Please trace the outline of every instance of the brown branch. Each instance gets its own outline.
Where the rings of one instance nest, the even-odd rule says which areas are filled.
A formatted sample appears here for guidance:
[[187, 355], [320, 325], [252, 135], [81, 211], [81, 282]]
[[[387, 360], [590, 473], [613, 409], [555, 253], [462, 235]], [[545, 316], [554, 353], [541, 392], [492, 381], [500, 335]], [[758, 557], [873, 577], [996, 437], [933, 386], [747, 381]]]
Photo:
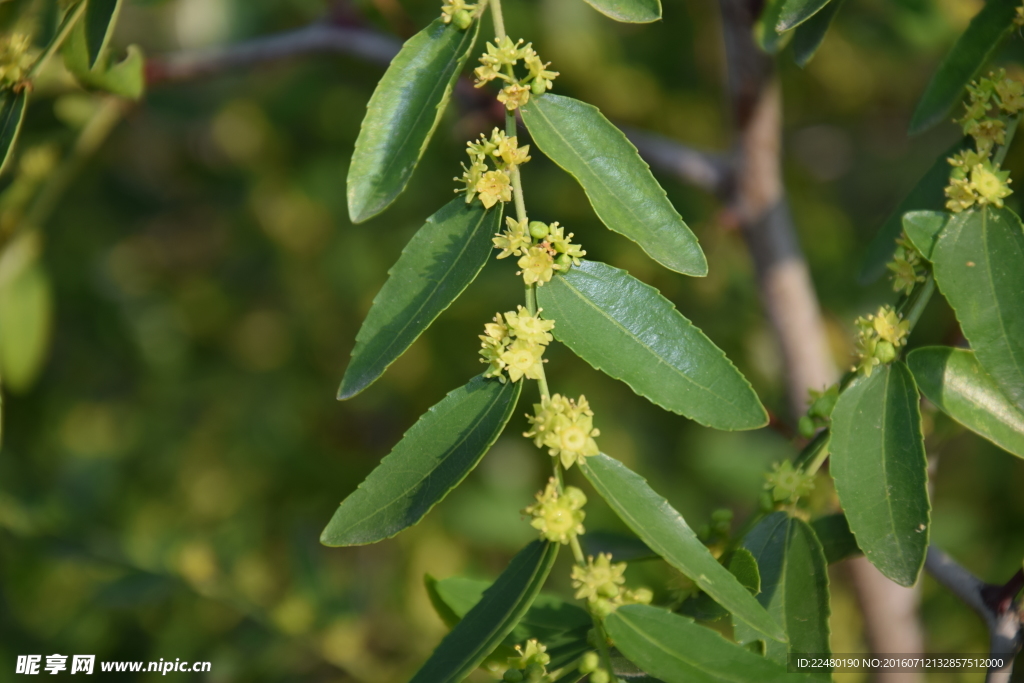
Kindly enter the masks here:
[[401, 43], [395, 38], [369, 29], [335, 25], [328, 23], [315, 23], [299, 29], [259, 38], [224, 47], [198, 51], [186, 51], [155, 57], [147, 61], [146, 72], [147, 83], [154, 84], [192, 80], [241, 69], [313, 54], [343, 54], [386, 66], [399, 51]]
[[1004, 585], [987, 584], [976, 577], [940, 549], [930, 546], [926, 557], [925, 568], [940, 583], [956, 595], [984, 620], [990, 636], [990, 657], [1003, 658], [1004, 666], [990, 668], [986, 679], [987, 683], [1008, 683], [1012, 674], [1014, 657], [1021, 651], [1024, 642], [1024, 628], [1021, 623], [1020, 606], [1014, 599], [1024, 581], [1024, 572], [1019, 571]]

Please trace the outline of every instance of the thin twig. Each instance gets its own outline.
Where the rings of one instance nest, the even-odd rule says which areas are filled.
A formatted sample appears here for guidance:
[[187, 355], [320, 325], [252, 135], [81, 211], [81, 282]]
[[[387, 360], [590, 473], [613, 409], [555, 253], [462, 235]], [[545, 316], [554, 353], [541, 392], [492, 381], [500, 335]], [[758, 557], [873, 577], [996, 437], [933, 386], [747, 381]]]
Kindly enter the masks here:
[[324, 23], [315, 23], [296, 30], [258, 38], [229, 46], [198, 51], [186, 51], [155, 57], [147, 62], [146, 77], [149, 84], [186, 81], [215, 75], [225, 72], [317, 53], [343, 54], [386, 66], [399, 51], [402, 43], [393, 37], [366, 28], [355, 28]]

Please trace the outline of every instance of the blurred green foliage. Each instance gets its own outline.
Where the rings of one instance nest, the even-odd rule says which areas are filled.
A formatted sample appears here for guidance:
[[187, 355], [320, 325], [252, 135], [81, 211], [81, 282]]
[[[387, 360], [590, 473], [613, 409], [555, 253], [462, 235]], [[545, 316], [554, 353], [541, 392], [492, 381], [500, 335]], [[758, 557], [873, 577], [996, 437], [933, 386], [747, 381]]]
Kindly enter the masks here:
[[[348, 224], [343, 184], [362, 113], [382, 68], [344, 57], [317, 56], [150, 90], [61, 199], [45, 229], [44, 265], [52, 283], [55, 311], [50, 358], [33, 388], [4, 398], [4, 442], [0, 460], [0, 671], [11, 671], [18, 653], [95, 653], [99, 659], [211, 659], [210, 681], [399, 681], [411, 674], [445, 631], [423, 588], [423, 575], [492, 577], [534, 533], [519, 513], [542, 482], [546, 458], [519, 437], [526, 421], [519, 415], [477, 471], [421, 524], [390, 541], [364, 548], [324, 549], [317, 538], [335, 508], [425, 410], [477, 372], [476, 337], [483, 322], [520, 301], [512, 263], [492, 262], [462, 298], [368, 391], [343, 405], [332, 400], [362, 318], [407, 239], [451, 195], [465, 140], [494, 125], [461, 89], [408, 190], [385, 215], [358, 226]], [[980, 4], [950, 0], [856, 0], [846, 3], [819, 53], [803, 71], [785, 54], [780, 62], [786, 102], [785, 169], [791, 205], [829, 323], [837, 364], [849, 363], [852, 318], [894, 297], [886, 283], [855, 287], [858, 258], [885, 216], [958, 133], [951, 124], [910, 141], [905, 133], [912, 110], [940, 56]], [[731, 145], [717, 14], [711, 4], [668, 0], [663, 23], [641, 26], [617, 25], [576, 0], [505, 3], [510, 34], [528, 36], [561, 73], [556, 89], [595, 104], [615, 122], [646, 128], [701, 148], [725, 150]], [[712, 197], [662, 176], [670, 197], [702, 242], [711, 267], [707, 279], [680, 277], [652, 263], [633, 243], [602, 228], [573, 180], [536, 154], [523, 180], [535, 218], [559, 221], [583, 240], [589, 253], [657, 287], [728, 353], [773, 412], [785, 416], [780, 357], [761, 310], [746, 249]], [[737, 508], [739, 520], [755, 502], [770, 464], [792, 456], [793, 448], [778, 431], [718, 433], [659, 410], [554, 344], [548, 370], [564, 394], [586, 394], [597, 414], [603, 449], [651, 479], [696, 528], [721, 506]], [[926, 414], [934, 473], [934, 540], [987, 581], [1005, 581], [1024, 557], [1024, 465], [932, 410]], [[437, 3], [424, 0], [357, 0], [352, 5], [315, 0], [135, 0], [123, 13], [116, 44], [139, 43], [149, 55], [236, 41], [297, 27], [332, 11], [405, 36], [437, 15]], [[922, 611], [930, 651], [985, 651], [984, 627], [961, 603], [925, 577]], [[68, 148], [88, 102], [41, 91], [32, 104], [19, 150]], [[854, 597], [840, 568], [833, 580], [833, 651], [864, 649]], [[911, 344], [957, 343], [956, 321], [936, 296]], [[630, 569], [636, 580], [678, 581], [662, 562], [641, 562]], [[587, 530], [623, 529], [593, 495]], [[1016, 178], [1024, 178], [1024, 157], [1017, 146], [1006, 162]], [[1011, 69], [1024, 49], [1018, 39], [999, 57]], [[567, 593], [567, 570], [555, 569], [554, 587]]]

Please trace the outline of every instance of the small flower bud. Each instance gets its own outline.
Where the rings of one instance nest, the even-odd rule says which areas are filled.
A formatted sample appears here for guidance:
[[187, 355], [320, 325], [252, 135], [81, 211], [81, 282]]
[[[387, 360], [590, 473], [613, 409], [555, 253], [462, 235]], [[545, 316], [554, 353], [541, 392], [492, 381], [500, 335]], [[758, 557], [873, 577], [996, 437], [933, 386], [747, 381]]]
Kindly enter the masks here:
[[544, 79], [538, 78], [533, 81], [531, 85], [531, 91], [533, 95], [538, 96], [544, 94], [548, 88], [547, 81]]
[[886, 364], [891, 362], [896, 359], [897, 353], [894, 346], [889, 341], [882, 340], [877, 343], [875, 350], [875, 356], [881, 363]]
[[600, 661], [597, 652], [590, 651], [583, 655], [580, 661], [578, 668], [581, 674], [586, 674], [594, 672], [599, 666]]
[[593, 672], [590, 676], [590, 683], [609, 683], [610, 679], [609, 673], [604, 668], [599, 668]]
[[461, 10], [456, 12], [453, 18], [454, 22], [458, 28], [464, 30], [470, 27], [473, 21], [473, 16], [468, 10]]
[[809, 439], [813, 437], [816, 431], [816, 426], [812, 418], [807, 415], [803, 415], [798, 421], [798, 430], [801, 435], [802, 436]]
[[529, 224], [529, 232], [534, 239], [542, 240], [548, 235], [549, 229], [548, 225], [540, 221], [531, 221]]
[[507, 683], [521, 683], [524, 677], [522, 671], [514, 668], [510, 668], [505, 671], [503, 675], [503, 680]]

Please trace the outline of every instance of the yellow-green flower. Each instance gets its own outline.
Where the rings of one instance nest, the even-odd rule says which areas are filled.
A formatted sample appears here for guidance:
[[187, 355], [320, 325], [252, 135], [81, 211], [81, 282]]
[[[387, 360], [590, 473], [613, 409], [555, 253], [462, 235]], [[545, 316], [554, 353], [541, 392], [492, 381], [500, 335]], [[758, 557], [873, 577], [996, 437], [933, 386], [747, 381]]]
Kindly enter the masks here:
[[555, 326], [555, 321], [543, 319], [529, 314], [521, 304], [516, 312], [508, 312], [505, 316], [508, 327], [516, 338], [532, 343], [546, 345], [554, 339], [550, 332]]
[[0, 44], [0, 85], [15, 85], [22, 81], [34, 61], [34, 57], [30, 53], [31, 41], [29, 36], [25, 34], [15, 33], [4, 38]]
[[575, 537], [584, 533], [583, 523], [585, 516], [583, 509], [587, 501], [585, 494], [576, 487], [566, 487], [563, 493], [559, 494], [556, 480], [551, 477], [544, 491], [536, 494], [536, 502], [522, 511], [532, 517], [531, 525], [540, 532], [541, 538], [566, 545]]
[[596, 559], [592, 556], [587, 558], [587, 563], [585, 567], [577, 565], [573, 567], [571, 576], [572, 580], [572, 586], [576, 589], [575, 598], [591, 601], [600, 598], [611, 599], [619, 596], [620, 588], [625, 582], [626, 563], [611, 564], [612, 555], [605, 553], [600, 553]]
[[536, 283], [543, 284], [550, 281], [554, 273], [554, 259], [550, 251], [541, 246], [531, 246], [519, 260], [517, 264], [521, 270], [525, 283], [529, 285]]
[[1002, 145], [1005, 141], [1005, 123], [998, 119], [985, 118], [979, 121], [970, 121], [964, 128], [964, 133], [974, 138], [978, 151], [987, 156], [997, 144]]
[[971, 184], [977, 195], [977, 202], [982, 205], [989, 204], [1002, 208], [1003, 204], [1003, 199], [1013, 193], [1008, 187], [1009, 181], [1009, 171], [999, 171], [997, 167], [993, 167], [987, 160], [985, 163], [977, 164], [971, 169]]
[[463, 173], [461, 178], [458, 177], [454, 178], [455, 181], [463, 183], [465, 187], [461, 189], [457, 189], [455, 193], [466, 192], [466, 204], [470, 204], [478, 192], [477, 187], [483, 178], [483, 174], [487, 171], [487, 166], [479, 161], [471, 163], [468, 168], [462, 163]]
[[449, 24], [454, 19], [458, 27], [462, 29], [468, 28], [472, 21], [472, 12], [477, 9], [477, 4], [468, 4], [463, 0], [443, 0], [442, 13], [441, 17], [444, 24]]
[[543, 361], [544, 345], [530, 342], [516, 338], [500, 355], [500, 359], [505, 365], [505, 369], [510, 380], [514, 382], [525, 376], [526, 378], [535, 380], [541, 378], [543, 371]]
[[772, 492], [772, 499], [778, 503], [790, 503], [795, 502], [797, 498], [809, 495], [814, 489], [814, 479], [799, 469], [794, 469], [791, 461], [787, 460], [780, 464], [775, 462], [771, 473], [765, 474], [766, 481], [764, 488]]
[[946, 208], [955, 213], [969, 209], [976, 203], [977, 195], [970, 180], [966, 178], [951, 178], [949, 185], [945, 189], [945, 196], [947, 197]]
[[[1009, 115], [1015, 115], [1024, 108], [1024, 83], [1013, 79], [1005, 78], [1001, 78], [996, 84], [995, 88], [1000, 108], [1005, 113]], [[1022, 9], [1018, 7], [1018, 12]]]
[[518, 147], [518, 141], [516, 136], [508, 137], [503, 133], [496, 147], [496, 154], [508, 168], [528, 162], [530, 160], [529, 151], [529, 145], [522, 147]]
[[917, 284], [922, 283], [926, 280], [923, 263], [918, 252], [904, 235], [897, 240], [897, 248], [892, 261], [887, 264], [887, 269], [892, 272], [893, 288], [894, 292], [901, 292], [905, 295], [909, 295]]
[[495, 247], [502, 250], [498, 255], [497, 259], [502, 259], [511, 255], [520, 256], [526, 253], [532, 242], [529, 231], [527, 221], [517, 221], [511, 217], [506, 217], [506, 227], [504, 231], [496, 234], [492, 240]]
[[497, 97], [498, 101], [505, 105], [507, 111], [513, 111], [522, 106], [528, 103], [531, 91], [528, 87], [522, 86], [517, 83], [510, 83], [503, 88], [499, 93]]
[[534, 95], [539, 95], [552, 88], [552, 81], [561, 74], [547, 69], [550, 63], [543, 63], [536, 52], [532, 48], [532, 44], [528, 44], [524, 50], [524, 62], [530, 74], [530, 78], [532, 81], [531, 90]]
[[533, 439], [536, 446], [548, 448], [549, 455], [559, 457], [563, 467], [567, 468], [587, 457], [596, 455], [600, 452], [595, 439], [601, 432], [593, 426], [593, 413], [585, 397], [581, 396], [578, 401], [568, 400], [557, 393], [549, 398], [542, 397], [541, 403], [534, 405], [535, 415], [527, 416], [532, 428], [523, 435]]
[[512, 198], [512, 188], [509, 176], [502, 171], [486, 171], [475, 185], [475, 189], [483, 205], [488, 209], [498, 202], [509, 202]]
[[567, 271], [571, 265], [580, 265], [581, 258], [587, 254], [580, 245], [572, 243], [573, 232], [565, 236], [564, 229], [555, 221], [549, 227], [547, 240], [552, 247], [559, 256], [556, 260], [555, 270]]
[[889, 305], [881, 307], [876, 314], [860, 317], [854, 322], [859, 331], [856, 345], [859, 360], [856, 368], [869, 377], [875, 366], [892, 362], [898, 356], [897, 350], [905, 344], [910, 328], [909, 322], [903, 320]]

